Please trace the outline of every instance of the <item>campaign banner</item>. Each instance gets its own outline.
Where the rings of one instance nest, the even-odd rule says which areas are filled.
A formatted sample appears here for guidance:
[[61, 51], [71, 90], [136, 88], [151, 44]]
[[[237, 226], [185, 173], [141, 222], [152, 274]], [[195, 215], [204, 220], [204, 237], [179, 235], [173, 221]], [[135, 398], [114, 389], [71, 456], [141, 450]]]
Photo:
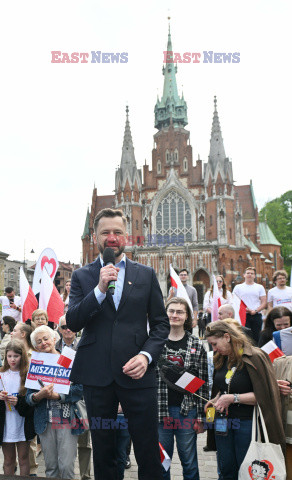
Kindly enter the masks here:
[[69, 393], [70, 385], [70, 381], [69, 379], [72, 365], [71, 363], [70, 368], [66, 368], [58, 364], [59, 354], [55, 354], [38, 352], [32, 352], [31, 360], [28, 373], [26, 378], [25, 387], [31, 389], [40, 390], [41, 386], [39, 380], [46, 385], [54, 383], [54, 391], [58, 393], [67, 394]]

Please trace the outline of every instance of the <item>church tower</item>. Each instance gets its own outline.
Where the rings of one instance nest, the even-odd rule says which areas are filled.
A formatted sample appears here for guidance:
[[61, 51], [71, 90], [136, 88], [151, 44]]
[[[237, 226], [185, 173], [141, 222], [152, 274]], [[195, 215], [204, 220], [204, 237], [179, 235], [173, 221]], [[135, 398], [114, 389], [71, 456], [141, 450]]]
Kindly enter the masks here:
[[205, 165], [204, 178], [204, 182], [207, 200], [206, 211], [206, 216], [207, 238], [211, 241], [217, 240], [219, 245], [231, 245], [242, 246], [242, 225], [241, 212], [238, 202], [235, 201], [232, 165], [231, 161], [226, 157], [217, 108], [217, 99], [215, 95], [214, 100], [214, 109], [210, 143], [210, 151], [207, 164]]
[[129, 235], [132, 235], [132, 239], [130, 238], [129, 244], [135, 244], [137, 240], [142, 234], [141, 214], [142, 204], [141, 198], [142, 190], [142, 177], [141, 170], [137, 168], [129, 120], [129, 109], [127, 105], [126, 110], [126, 119], [122, 152], [121, 162], [116, 172], [115, 181], [115, 208], [119, 208], [123, 210], [125, 215], [127, 218]]

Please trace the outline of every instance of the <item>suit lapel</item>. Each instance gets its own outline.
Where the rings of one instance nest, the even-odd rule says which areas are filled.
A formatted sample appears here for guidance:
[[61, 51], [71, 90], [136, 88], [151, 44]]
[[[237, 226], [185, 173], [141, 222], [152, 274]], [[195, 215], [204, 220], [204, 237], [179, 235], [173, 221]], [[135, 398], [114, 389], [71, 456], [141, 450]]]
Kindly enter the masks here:
[[126, 258], [126, 266], [124, 284], [122, 295], [119, 305], [117, 312], [118, 311], [119, 312], [126, 300], [130, 294], [134, 285], [138, 272], [138, 267], [137, 263], [135, 263]]

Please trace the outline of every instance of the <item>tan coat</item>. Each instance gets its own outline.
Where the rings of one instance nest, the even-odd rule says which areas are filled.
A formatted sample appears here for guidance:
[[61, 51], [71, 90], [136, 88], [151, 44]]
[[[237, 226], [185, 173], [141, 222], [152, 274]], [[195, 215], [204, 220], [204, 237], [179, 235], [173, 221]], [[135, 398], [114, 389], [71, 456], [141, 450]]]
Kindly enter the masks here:
[[285, 453], [286, 446], [285, 435], [281, 415], [281, 404], [279, 388], [276, 379], [272, 364], [267, 354], [259, 348], [251, 346], [244, 347], [243, 357], [242, 357], [245, 364], [252, 383], [255, 396], [258, 403], [262, 410], [267, 429], [270, 443], [280, 444], [284, 453]]
[[4, 361], [5, 351], [7, 344], [12, 340], [11, 335], [11, 333], [7, 334], [9, 333], [5, 334], [1, 342], [0, 347], [0, 353], [2, 361], [2, 362]]
[[[276, 378], [280, 380], [288, 380], [292, 383], [292, 356], [284, 356], [279, 358], [274, 361], [273, 366], [275, 370]], [[292, 413], [292, 393], [289, 395], [281, 395], [282, 409], [282, 418], [286, 436], [286, 442], [292, 445], [292, 424], [287, 422], [287, 418], [288, 410]]]

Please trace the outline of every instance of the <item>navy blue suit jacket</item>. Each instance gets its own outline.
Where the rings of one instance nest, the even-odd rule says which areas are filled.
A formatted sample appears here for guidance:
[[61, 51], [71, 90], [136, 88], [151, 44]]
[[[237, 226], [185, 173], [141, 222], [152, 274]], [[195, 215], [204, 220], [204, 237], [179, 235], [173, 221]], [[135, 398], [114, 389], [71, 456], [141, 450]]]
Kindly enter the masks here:
[[[73, 382], [91, 386], [106, 386], [115, 381], [121, 386], [128, 388], [141, 388], [152, 387], [156, 385], [155, 370], [154, 366], [168, 337], [170, 327], [168, 317], [165, 310], [161, 290], [154, 271], [151, 267], [145, 266], [127, 259], [123, 291], [119, 306], [116, 311], [111, 293], [107, 292], [105, 299], [100, 305], [95, 297], [94, 288], [98, 285], [101, 265], [98, 258], [96, 261], [74, 272], [71, 281], [69, 307], [66, 317], [67, 324], [72, 331], [76, 332], [84, 329], [79, 343], [70, 378]], [[152, 357], [152, 361], [143, 377], [135, 381], [123, 373], [122, 368], [131, 358], [138, 354], [142, 350], [148, 352]], [[149, 335], [147, 331], [147, 319], [150, 327]]]

